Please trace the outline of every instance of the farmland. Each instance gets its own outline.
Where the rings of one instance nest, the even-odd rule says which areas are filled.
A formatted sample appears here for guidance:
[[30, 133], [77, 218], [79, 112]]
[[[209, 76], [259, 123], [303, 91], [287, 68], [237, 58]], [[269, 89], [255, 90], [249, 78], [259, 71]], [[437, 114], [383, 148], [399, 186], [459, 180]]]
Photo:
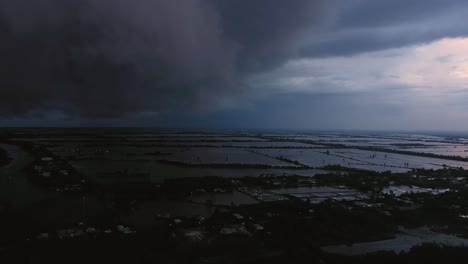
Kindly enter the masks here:
[[[77, 247], [91, 251], [85, 241], [92, 241], [102, 246], [103, 241], [113, 241], [122, 247], [131, 241], [141, 242], [146, 253], [150, 244], [165, 248], [165, 253], [158, 251], [167, 258], [175, 250], [185, 251], [188, 245], [199, 247], [206, 252], [194, 258], [203, 259], [205, 254], [218, 246], [235, 254], [235, 247], [222, 247], [226, 238], [238, 246], [251, 242], [252, 258], [259, 252], [279, 252], [291, 247], [307, 248], [311, 258], [336, 259], [376, 253], [386, 248], [393, 254], [407, 254], [421, 243], [435, 240], [446, 241], [445, 246], [464, 244], [468, 238], [466, 202], [468, 195], [468, 160], [464, 150], [468, 145], [468, 140], [463, 137], [403, 134], [367, 134], [206, 131], [162, 131], [154, 129], [49, 129], [8, 129], [3, 131], [0, 147], [4, 157], [1, 169], [1, 224], [13, 227], [3, 232], [0, 246], [8, 257], [19, 252], [31, 242], [35, 249], [51, 243], [75, 243]], [[141, 249], [132, 248], [128, 254], [142, 254]], [[411, 242], [404, 245], [398, 242], [402, 239]], [[216, 255], [217, 260], [223, 261], [223, 255]]]

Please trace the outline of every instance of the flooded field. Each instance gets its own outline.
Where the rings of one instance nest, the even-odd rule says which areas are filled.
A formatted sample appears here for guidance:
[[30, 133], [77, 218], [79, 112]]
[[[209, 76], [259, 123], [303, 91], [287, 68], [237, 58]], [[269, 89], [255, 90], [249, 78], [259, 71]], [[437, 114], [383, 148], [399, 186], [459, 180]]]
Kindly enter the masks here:
[[468, 239], [459, 238], [455, 236], [438, 233], [430, 231], [428, 228], [410, 229], [406, 229], [402, 228], [399, 234], [393, 239], [370, 242], [362, 243], [357, 243], [349, 246], [344, 245], [321, 247], [325, 252], [344, 255], [361, 255], [383, 251], [390, 251], [398, 253], [409, 251], [413, 247], [418, 246], [424, 243], [433, 243], [446, 246], [461, 247], [468, 247]]
[[255, 150], [259, 153], [275, 157], [284, 157], [291, 160], [295, 160], [301, 163], [309, 166], [318, 168], [333, 165], [338, 165], [345, 167], [370, 170], [375, 171], [382, 171], [403, 172], [418, 168], [433, 169], [443, 168], [444, 166], [468, 168], [468, 162], [417, 156], [364, 150], [347, 148], [348, 149], [336, 149], [328, 148], [326, 149], [305, 149], [301, 150], [279, 149]]
[[328, 199], [340, 201], [351, 201], [360, 200], [368, 198], [366, 195], [355, 190], [342, 187], [300, 187], [296, 188], [292, 188], [270, 189], [266, 190], [260, 189], [249, 189], [245, 192], [254, 197], [260, 201], [279, 201], [291, 199], [298, 199], [309, 202], [315, 204], [320, 203]]
[[468, 157], [468, 139], [464, 137], [433, 136], [413, 134], [397, 134], [375, 135], [364, 135], [326, 134], [298, 135], [290, 134], [285, 136], [269, 134], [268, 138], [279, 140], [291, 140], [308, 142], [312, 142], [325, 145], [329, 144], [336, 145], [341, 145], [349, 147], [362, 147], [381, 148], [387, 150], [397, 150], [440, 155], [447, 156], [453, 156]]
[[[369, 135], [328, 133], [320, 134], [283, 134], [267, 133], [263, 134], [211, 133], [149, 133], [143, 130], [141, 134], [134, 132], [125, 134], [89, 134], [61, 137], [54, 136], [22, 137], [16, 140], [30, 142], [47, 147], [53, 154], [69, 160], [78, 169], [91, 177], [96, 177], [100, 174], [126, 170], [150, 174], [152, 179], [179, 177], [223, 175], [232, 176], [256, 176], [264, 174], [292, 174], [313, 176], [315, 172], [310, 170], [327, 168], [334, 166], [375, 171], [407, 172], [413, 169], [438, 169], [446, 167], [457, 167], [468, 168], [468, 160], [464, 160], [468, 155], [468, 139], [462, 138], [406, 134]], [[187, 167], [194, 166], [187, 171]]]
[[[282, 244], [285, 237], [298, 237], [297, 241], [312, 241], [323, 254], [356, 255], [385, 251], [400, 253], [427, 242], [450, 246], [467, 246], [468, 233], [465, 227], [468, 222], [465, 191], [468, 181], [468, 160], [464, 155], [468, 140], [464, 138], [416, 135], [362, 135], [329, 133], [319, 134], [210, 132], [190, 133], [129, 130], [125, 133], [106, 132], [90, 129], [61, 134], [54, 130], [42, 130], [20, 133], [0, 145], [12, 159], [4, 158], [4, 166], [0, 168], [0, 213], [11, 218], [0, 218], [0, 223], [17, 229], [0, 232], [0, 236], [18, 240], [18, 233], [24, 234], [23, 241], [82, 241], [114, 237], [124, 241], [155, 234], [162, 244], [199, 245], [227, 239], [237, 240], [241, 244], [251, 241], [265, 246], [269, 240]], [[412, 229], [397, 228], [412, 223]], [[434, 227], [432, 232], [424, 226]]]
[[279, 166], [292, 166], [296, 167], [297, 165], [276, 159], [257, 154], [253, 152], [242, 149], [226, 148], [188, 148], [178, 152], [173, 152], [169, 155], [165, 156], [164, 158], [170, 161], [177, 161], [192, 164], [243, 164]]
[[105, 160], [106, 161], [92, 160], [85, 161], [71, 161], [70, 163], [81, 172], [88, 177], [104, 182], [120, 181], [129, 182], [136, 181], [131, 176], [127, 178], [119, 178], [105, 177], [106, 173], [120, 172], [128, 169], [130, 173], [147, 173], [151, 182], [160, 182], [168, 178], [202, 177], [207, 176], [230, 177], [246, 177], [251, 176], [256, 177], [264, 175], [298, 175], [311, 177], [319, 173], [326, 173], [326, 171], [317, 169], [302, 169], [300, 170], [284, 168], [280, 169], [256, 168], [236, 168], [198, 167], [193, 168], [151, 161], [127, 161], [123, 160], [119, 161]]

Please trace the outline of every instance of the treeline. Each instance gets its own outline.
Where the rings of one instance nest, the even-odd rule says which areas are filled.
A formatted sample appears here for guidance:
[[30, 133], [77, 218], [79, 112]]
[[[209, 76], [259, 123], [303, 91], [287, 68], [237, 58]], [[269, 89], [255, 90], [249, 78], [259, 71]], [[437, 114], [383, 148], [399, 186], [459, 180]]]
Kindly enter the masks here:
[[309, 144], [317, 144], [322, 145], [326, 148], [332, 148], [355, 149], [368, 151], [372, 151], [390, 153], [408, 155], [422, 157], [435, 158], [447, 160], [459, 161], [468, 162], [468, 158], [454, 155], [443, 155], [431, 153], [418, 152], [408, 151], [396, 149], [390, 149], [379, 147], [352, 146], [340, 144], [319, 142], [305, 140], [289, 140], [292, 142], [304, 143]]
[[355, 149], [365, 150], [372, 151], [377, 151], [382, 152], [399, 154], [415, 156], [424, 157], [435, 158], [447, 160], [459, 161], [468, 162], [468, 158], [459, 156], [451, 155], [442, 155], [430, 153], [416, 152], [392, 149], [386, 149], [375, 147], [352, 147]]
[[201, 164], [185, 162], [180, 161], [168, 160], [157, 160], [157, 162], [158, 162], [175, 165], [185, 167], [211, 168], [241, 168], [264, 169], [288, 169], [301, 170], [305, 169], [304, 167], [290, 166], [280, 166], [264, 164], [259, 164], [237, 163], [203, 163]]

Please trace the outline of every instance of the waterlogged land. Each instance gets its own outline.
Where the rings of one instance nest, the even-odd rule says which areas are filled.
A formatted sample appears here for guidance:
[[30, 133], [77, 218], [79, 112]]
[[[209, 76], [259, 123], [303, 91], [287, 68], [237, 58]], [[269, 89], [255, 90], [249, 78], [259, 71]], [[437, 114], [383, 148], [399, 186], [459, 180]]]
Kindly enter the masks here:
[[[385, 256], [392, 259], [405, 259], [427, 251], [426, 243], [435, 242], [440, 245], [430, 251], [464, 250], [468, 236], [468, 157], [464, 154], [468, 146], [468, 139], [461, 137], [402, 134], [264, 133], [157, 131], [149, 129], [9, 129], [1, 131], [0, 156], [0, 224], [11, 228], [1, 231], [0, 256], [27, 262], [30, 254], [43, 261], [81, 262], [91, 256], [119, 263], [129, 261], [137, 256], [144, 260], [216, 262], [286, 262], [305, 257], [312, 261], [331, 263], [355, 260], [357, 254], [363, 262], [377, 259], [382, 250], [388, 251]], [[81, 258], [70, 260], [73, 250], [82, 252]]]
[[257, 176], [267, 174], [293, 174], [312, 176], [321, 170], [336, 167], [376, 171], [406, 172], [415, 169], [440, 169], [446, 167], [460, 167], [468, 169], [468, 140], [462, 137], [451, 137], [397, 134], [372, 135], [320, 134], [289, 134], [208, 132], [200, 133], [162, 132], [150, 130], [123, 130], [118, 132], [109, 130], [81, 130], [41, 131], [35, 134], [24, 131], [17, 133], [10, 139], [25, 144], [35, 144], [48, 150], [51, 154], [67, 160], [75, 167], [90, 177], [99, 177], [99, 173], [114, 172], [127, 169], [131, 173], [147, 173], [155, 181], [169, 177], [230, 176]]

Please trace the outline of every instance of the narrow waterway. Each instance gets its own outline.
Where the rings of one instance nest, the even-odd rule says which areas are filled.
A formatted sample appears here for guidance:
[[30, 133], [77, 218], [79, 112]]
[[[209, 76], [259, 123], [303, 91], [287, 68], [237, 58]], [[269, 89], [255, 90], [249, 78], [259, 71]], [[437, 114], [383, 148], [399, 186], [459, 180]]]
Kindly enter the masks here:
[[34, 157], [29, 153], [25, 151], [19, 146], [11, 144], [0, 144], [0, 148], [5, 149], [13, 160], [9, 164], [0, 168], [0, 203], [4, 206], [14, 209], [21, 208], [35, 202], [48, 198], [47, 192], [39, 187], [32, 184], [27, 178], [25, 168], [34, 161]]

